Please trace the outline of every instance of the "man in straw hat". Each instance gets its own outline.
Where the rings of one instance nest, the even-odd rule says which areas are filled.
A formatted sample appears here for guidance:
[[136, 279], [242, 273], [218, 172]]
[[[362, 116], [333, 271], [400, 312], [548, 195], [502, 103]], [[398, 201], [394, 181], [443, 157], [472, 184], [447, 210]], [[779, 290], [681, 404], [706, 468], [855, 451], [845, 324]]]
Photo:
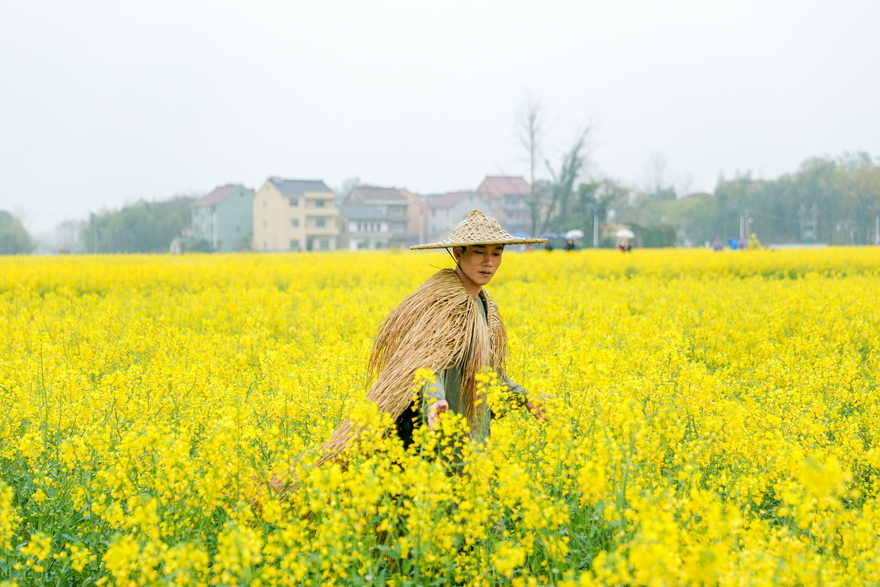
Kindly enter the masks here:
[[[443, 240], [437, 243], [413, 246], [412, 249], [451, 249], [457, 267], [439, 271], [408, 296], [385, 317], [374, 339], [369, 364], [370, 375], [377, 378], [366, 397], [390, 415], [404, 444], [411, 443], [414, 426], [423, 419], [433, 430], [443, 413], [450, 411], [466, 417], [472, 439], [482, 439], [489, 435], [490, 408], [479, 396], [476, 376], [488, 367], [508, 389], [519, 397], [536, 418], [543, 419], [542, 408], [528, 399], [523, 388], [510, 381], [505, 375], [506, 332], [497, 306], [484, 288], [491, 280], [500, 266], [504, 245], [546, 242], [546, 239], [517, 238], [509, 234], [493, 219], [476, 209]], [[356, 431], [350, 421], [346, 420], [338, 426], [331, 438], [322, 448], [322, 455], [316, 464], [337, 460]], [[413, 384], [418, 369], [426, 369], [434, 374], [434, 381], [425, 385], [421, 394], [425, 401], [413, 402]], [[285, 491], [276, 478], [272, 484], [277, 489]]]

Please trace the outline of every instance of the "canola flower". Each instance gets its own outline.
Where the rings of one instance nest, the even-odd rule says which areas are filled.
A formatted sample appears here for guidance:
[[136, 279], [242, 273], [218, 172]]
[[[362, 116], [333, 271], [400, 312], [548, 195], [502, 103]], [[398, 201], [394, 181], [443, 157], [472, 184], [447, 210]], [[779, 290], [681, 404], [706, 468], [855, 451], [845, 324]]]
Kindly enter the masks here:
[[[877, 291], [880, 251], [872, 248], [714, 254], [698, 250], [505, 254], [506, 262], [489, 289], [502, 308], [511, 339], [509, 373], [533, 393], [547, 393], [548, 422], [542, 424], [514, 407], [488, 376], [481, 381], [497, 419], [488, 443], [471, 445], [461, 418], [443, 418], [439, 431], [422, 433], [408, 451], [384, 430], [389, 421], [364, 402], [366, 362], [373, 331], [389, 308], [446, 262], [442, 254], [374, 253], [213, 256], [122, 256], [0, 259], [0, 585], [478, 585], [846, 585], [880, 583], [880, 441], [880, 308]], [[311, 468], [316, 448], [347, 415], [363, 427], [345, 465]], [[277, 499], [264, 481], [286, 472], [297, 463], [297, 490], [289, 501]]]

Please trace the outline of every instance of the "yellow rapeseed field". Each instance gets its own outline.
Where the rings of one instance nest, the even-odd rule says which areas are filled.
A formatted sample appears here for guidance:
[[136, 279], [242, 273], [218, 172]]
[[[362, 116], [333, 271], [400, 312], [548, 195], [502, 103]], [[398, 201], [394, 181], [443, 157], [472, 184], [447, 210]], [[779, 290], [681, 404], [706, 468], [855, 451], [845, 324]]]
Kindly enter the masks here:
[[[445, 417], [442, 430], [422, 434], [407, 454], [366, 402], [366, 361], [373, 332], [387, 310], [449, 260], [444, 254], [399, 252], [215, 256], [124, 256], [0, 259], [0, 585], [734, 585], [859, 585], [880, 583], [880, 247], [779, 252], [636, 251], [628, 256], [609, 251], [505, 253], [503, 267], [488, 288], [500, 306], [510, 334], [509, 375], [535, 395], [550, 394], [546, 424], [515, 408], [486, 380], [496, 419], [488, 444], [467, 445], [461, 420]], [[344, 465], [310, 468], [317, 446], [350, 414], [367, 427]], [[289, 501], [275, 498], [264, 483], [272, 472], [284, 475], [297, 462], [298, 488]]]

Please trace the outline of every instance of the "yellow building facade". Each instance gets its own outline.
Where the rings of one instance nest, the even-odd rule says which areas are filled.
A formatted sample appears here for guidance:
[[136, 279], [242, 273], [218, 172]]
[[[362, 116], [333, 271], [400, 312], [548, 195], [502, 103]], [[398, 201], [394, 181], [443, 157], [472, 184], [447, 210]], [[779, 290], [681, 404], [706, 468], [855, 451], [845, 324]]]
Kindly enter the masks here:
[[253, 207], [253, 250], [268, 252], [291, 251], [328, 251], [335, 250], [340, 229], [341, 216], [335, 204], [333, 192], [321, 180], [289, 180], [271, 176], [254, 194]]

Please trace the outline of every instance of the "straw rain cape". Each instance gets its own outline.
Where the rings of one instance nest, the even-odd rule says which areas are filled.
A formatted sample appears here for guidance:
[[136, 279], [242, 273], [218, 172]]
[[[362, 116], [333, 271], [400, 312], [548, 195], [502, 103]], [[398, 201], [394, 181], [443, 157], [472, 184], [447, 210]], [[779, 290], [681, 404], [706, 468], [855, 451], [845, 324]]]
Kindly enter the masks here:
[[[477, 396], [476, 375], [489, 366], [500, 378], [504, 373], [507, 341], [506, 332], [497, 306], [485, 290], [481, 291], [482, 302], [471, 297], [453, 269], [443, 269], [430, 278], [385, 317], [374, 339], [369, 366], [370, 377], [377, 380], [366, 396], [395, 421], [413, 402], [414, 379], [417, 369], [424, 368], [436, 373], [453, 366], [465, 366], [461, 394], [465, 415], [472, 431], [478, 429], [482, 412], [476, 405]], [[316, 465], [337, 460], [349, 442], [357, 433], [349, 419], [339, 425], [329, 441], [322, 448], [322, 454]], [[485, 302], [488, 328], [477, 305]]]

